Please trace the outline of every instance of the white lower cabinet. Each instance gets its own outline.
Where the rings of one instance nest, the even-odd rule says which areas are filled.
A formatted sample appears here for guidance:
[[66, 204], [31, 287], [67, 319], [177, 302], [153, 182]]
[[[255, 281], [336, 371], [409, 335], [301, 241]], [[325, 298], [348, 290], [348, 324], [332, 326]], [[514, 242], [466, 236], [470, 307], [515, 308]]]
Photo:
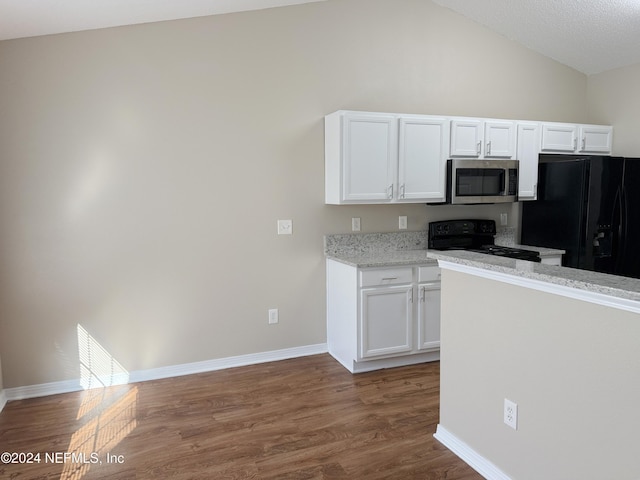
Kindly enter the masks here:
[[440, 330], [440, 292], [439, 269], [436, 265], [381, 268], [359, 268], [328, 259], [327, 264], [327, 340], [329, 353], [353, 373], [416, 363], [439, 360]]
[[434, 284], [419, 285], [419, 293], [418, 314], [419, 342], [418, 346], [420, 350], [439, 349], [440, 345], [440, 283]]
[[413, 307], [413, 285], [401, 286], [370, 288], [361, 290], [361, 329], [360, 358], [368, 358], [406, 353], [412, 351]]

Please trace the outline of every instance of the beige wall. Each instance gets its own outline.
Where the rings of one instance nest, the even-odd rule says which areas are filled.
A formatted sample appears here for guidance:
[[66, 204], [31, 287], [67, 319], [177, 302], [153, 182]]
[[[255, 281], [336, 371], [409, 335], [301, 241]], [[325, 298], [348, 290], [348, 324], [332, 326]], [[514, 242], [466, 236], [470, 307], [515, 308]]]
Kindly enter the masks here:
[[640, 81], [640, 64], [613, 70], [588, 77], [588, 83], [589, 117], [592, 122], [614, 125], [614, 155], [640, 157], [640, 92], [638, 88]]
[[[77, 324], [81, 326], [125, 368], [131, 371], [326, 342], [322, 234], [348, 232], [352, 215], [362, 217], [363, 232], [397, 230], [397, 215], [408, 215], [410, 230], [423, 230], [429, 220], [466, 216], [498, 216], [504, 207], [472, 208], [409, 206], [325, 206], [323, 202], [323, 115], [343, 109], [586, 122], [586, 76], [520, 46], [452, 12], [423, 0], [337, 0], [245, 13], [0, 42], [0, 274], [0, 349], [4, 364], [5, 388], [78, 378]], [[293, 219], [293, 236], [276, 236], [276, 219]], [[267, 325], [267, 308], [280, 308], [280, 324]]]
[[[640, 466], [637, 460], [637, 428], [640, 422], [637, 406], [640, 402], [638, 343], [640, 328], [637, 314], [469, 275], [445, 270], [442, 277], [442, 310], [441, 399], [440, 424], [514, 480], [562, 479], [598, 480], [603, 479], [634, 480], [640, 477]], [[505, 397], [518, 404], [518, 431], [503, 424], [503, 404]]]

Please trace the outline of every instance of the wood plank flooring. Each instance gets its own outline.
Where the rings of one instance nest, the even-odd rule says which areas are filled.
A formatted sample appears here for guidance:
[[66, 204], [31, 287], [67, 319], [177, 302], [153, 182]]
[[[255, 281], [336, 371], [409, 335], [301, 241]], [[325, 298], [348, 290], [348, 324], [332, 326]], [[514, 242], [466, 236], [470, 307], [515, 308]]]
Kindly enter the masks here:
[[424, 479], [479, 480], [483, 478], [433, 438], [438, 419], [439, 397], [439, 366], [438, 362], [352, 375], [327, 354], [213, 372], [26, 400], [9, 402], [0, 415], [0, 452], [40, 453], [40, 463], [20, 464], [0, 464], [0, 477], [14, 480], [37, 479], [87, 480], [172, 479]]

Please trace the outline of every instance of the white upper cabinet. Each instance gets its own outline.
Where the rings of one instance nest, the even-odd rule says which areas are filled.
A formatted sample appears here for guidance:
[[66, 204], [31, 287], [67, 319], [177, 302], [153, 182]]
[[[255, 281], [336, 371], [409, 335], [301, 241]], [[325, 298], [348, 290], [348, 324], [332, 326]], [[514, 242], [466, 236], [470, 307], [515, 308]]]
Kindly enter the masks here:
[[449, 120], [436, 117], [339, 111], [325, 117], [325, 202], [329, 204], [349, 204], [409, 202], [415, 203], [445, 201], [445, 168], [448, 151], [449, 131]]
[[482, 121], [470, 119], [467, 120], [455, 119], [451, 121], [451, 140], [450, 157], [480, 157], [482, 154], [482, 144], [483, 138]]
[[589, 153], [595, 153], [610, 154], [612, 149], [612, 134], [613, 128], [610, 126], [586, 125], [581, 125], [579, 130], [580, 142], [578, 147], [580, 152]]
[[395, 171], [397, 164], [397, 119], [395, 115], [349, 112], [336, 112], [325, 117], [325, 189], [326, 203], [334, 204], [347, 203], [388, 203], [394, 198]]
[[495, 158], [514, 159], [516, 154], [516, 126], [514, 122], [491, 120], [485, 121], [484, 154], [485, 158]]
[[541, 141], [541, 127], [539, 123], [519, 122], [517, 126], [517, 158], [519, 161], [519, 185], [518, 200], [535, 200], [537, 196], [538, 170], [538, 165]]
[[449, 121], [443, 118], [420, 116], [402, 116], [399, 121], [399, 153], [398, 176], [398, 201], [445, 201], [445, 170], [449, 141]]
[[451, 123], [451, 140], [450, 157], [484, 158], [498, 158], [511, 159], [515, 158], [516, 146], [516, 130], [515, 123], [507, 121], [474, 119], [453, 119]]
[[606, 126], [553, 123], [542, 123], [542, 142], [541, 151], [544, 153], [591, 153], [610, 154], [612, 147], [612, 126]]
[[542, 129], [541, 152], [558, 152], [571, 153], [575, 152], [577, 145], [578, 126], [574, 124], [544, 123], [542, 125]]
[[325, 116], [325, 204], [443, 203], [446, 199], [446, 166], [448, 158], [512, 159], [520, 160], [518, 200], [535, 200], [537, 195], [538, 157], [540, 153], [573, 154], [610, 154], [612, 149], [612, 127], [608, 126], [544, 122], [513, 121], [499, 119], [378, 113], [372, 112], [338, 111]]

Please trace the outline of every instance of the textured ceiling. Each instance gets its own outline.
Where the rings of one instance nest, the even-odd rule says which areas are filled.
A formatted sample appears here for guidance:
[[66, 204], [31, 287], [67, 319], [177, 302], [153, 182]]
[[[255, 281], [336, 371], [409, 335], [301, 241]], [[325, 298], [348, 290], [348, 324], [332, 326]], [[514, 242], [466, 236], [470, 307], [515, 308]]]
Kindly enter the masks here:
[[529, 48], [586, 74], [592, 74], [640, 62], [640, 0], [432, 0], [437, 4], [451, 9]]
[[[531, 49], [587, 74], [593, 74], [623, 66], [640, 63], [640, 0], [432, 0], [437, 4], [451, 9]], [[152, 22], [290, 5], [325, 0], [0, 0], [0, 40]]]
[[325, 0], [0, 0], [0, 40], [86, 30], [211, 15], [240, 11], [255, 10]]

